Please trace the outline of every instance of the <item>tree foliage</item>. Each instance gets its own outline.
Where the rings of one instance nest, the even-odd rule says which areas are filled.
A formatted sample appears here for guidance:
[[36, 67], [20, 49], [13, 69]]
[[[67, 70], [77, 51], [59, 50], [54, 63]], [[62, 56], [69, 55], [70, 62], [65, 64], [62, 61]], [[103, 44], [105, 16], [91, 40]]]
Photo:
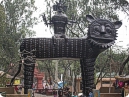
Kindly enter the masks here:
[[3, 70], [7, 67], [12, 63], [14, 63], [14, 64], [19, 60], [20, 56], [18, 50], [19, 52], [19, 48], [21, 40], [27, 36], [33, 36], [35, 31], [31, 30], [33, 26], [34, 25], [38, 22], [37, 21], [35, 17], [32, 17], [33, 12], [37, 9], [34, 5], [34, 0], [27, 1], [25, 0], [3, 0], [2, 2], [1, 0], [0, 8], [0, 14], [2, 17], [0, 16], [0, 20], [2, 20], [2, 22], [0, 21], [2, 26], [0, 26], [1, 27], [3, 27], [0, 32], [1, 33], [0, 42], [1, 43], [0, 48], [1, 52], [0, 53], [0, 63], [2, 67], [1, 69]]
[[[111, 70], [112, 74], [114, 72], [115, 75], [118, 75], [120, 68], [120, 67], [124, 61], [126, 57], [127, 57], [126, 52], [121, 50], [117, 47], [117, 49], [114, 49], [113, 47], [103, 52], [97, 57], [96, 62], [96, 66], [95, 64], [96, 68], [96, 72], [110, 73], [108, 72], [110, 72], [110, 68]], [[111, 67], [110, 66], [111, 64]]]
[[[122, 8], [126, 9], [128, 4], [129, 3], [125, 0], [120, 1], [122, 0], [65, 0], [67, 6], [67, 10], [66, 14], [67, 14], [69, 20], [73, 20], [77, 22], [67, 26], [67, 30], [66, 32], [68, 36], [73, 37], [81, 37], [85, 35], [86, 35], [87, 31], [88, 22], [86, 20], [86, 15], [89, 14], [93, 15], [96, 18], [103, 18], [108, 19], [112, 21], [118, 20], [119, 18], [118, 11], [123, 11]], [[52, 11], [52, 7], [56, 0], [47, 0], [46, 3], [47, 10], [44, 12], [46, 15], [49, 21], [51, 16], [49, 15], [56, 13]]]

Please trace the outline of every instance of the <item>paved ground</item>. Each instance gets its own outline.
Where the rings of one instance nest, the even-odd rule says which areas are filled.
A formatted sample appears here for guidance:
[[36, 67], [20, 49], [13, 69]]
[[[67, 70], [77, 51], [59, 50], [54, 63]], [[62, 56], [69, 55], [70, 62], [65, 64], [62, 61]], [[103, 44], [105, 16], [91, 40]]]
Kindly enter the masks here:
[[37, 93], [33, 94], [36, 96], [34, 97], [55, 97], [53, 96], [48, 96], [40, 94], [35, 94]]

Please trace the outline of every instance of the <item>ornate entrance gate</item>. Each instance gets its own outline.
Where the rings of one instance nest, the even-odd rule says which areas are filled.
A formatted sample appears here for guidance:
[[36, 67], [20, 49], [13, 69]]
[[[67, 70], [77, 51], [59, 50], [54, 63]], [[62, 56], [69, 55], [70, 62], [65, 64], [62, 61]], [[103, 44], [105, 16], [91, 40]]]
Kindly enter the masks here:
[[[76, 58], [80, 59], [81, 70], [82, 74], [82, 78], [83, 94], [86, 95], [87, 95], [89, 88], [94, 88], [94, 67], [95, 61], [98, 55], [103, 51], [110, 47], [115, 42], [116, 38], [116, 29], [117, 29], [123, 24], [119, 21], [115, 22], [111, 22], [107, 20], [103, 19], [94, 19], [91, 15], [87, 15], [86, 18], [90, 23], [88, 30], [87, 37], [81, 38], [69, 38], [65, 37], [65, 26], [68, 22], [67, 18], [66, 20], [63, 13], [62, 15], [63, 6], [62, 8], [61, 2], [60, 2], [55, 6], [59, 6], [56, 8], [60, 8], [58, 10], [55, 8], [58, 12], [52, 19], [51, 24], [53, 23], [54, 25], [55, 36], [52, 38], [29, 38], [23, 39], [23, 40], [20, 47], [20, 51], [22, 55], [22, 57], [24, 57], [24, 90], [25, 95], [28, 91], [27, 90], [32, 88], [33, 81], [33, 77], [35, 64], [35, 61], [38, 57], [38, 59], [51, 58]], [[61, 7], [62, 9], [62, 10], [60, 9]]]

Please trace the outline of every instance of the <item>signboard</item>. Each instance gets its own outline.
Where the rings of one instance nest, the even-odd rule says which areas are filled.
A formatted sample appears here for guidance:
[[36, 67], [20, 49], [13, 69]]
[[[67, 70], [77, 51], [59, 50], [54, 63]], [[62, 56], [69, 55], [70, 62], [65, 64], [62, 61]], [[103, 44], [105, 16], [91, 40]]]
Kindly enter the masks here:
[[98, 90], [93, 89], [93, 91], [94, 97], [100, 97], [100, 91]]
[[19, 85], [20, 83], [20, 79], [15, 79], [14, 84], [15, 85]]

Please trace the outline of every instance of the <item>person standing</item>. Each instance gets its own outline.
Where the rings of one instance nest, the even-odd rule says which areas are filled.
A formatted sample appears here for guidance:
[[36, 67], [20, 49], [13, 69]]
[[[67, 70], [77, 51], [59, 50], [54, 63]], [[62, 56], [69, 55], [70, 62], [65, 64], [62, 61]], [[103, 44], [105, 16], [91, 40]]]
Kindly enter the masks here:
[[75, 91], [73, 97], [77, 97], [77, 93]]
[[87, 97], [93, 97], [93, 94], [92, 89], [89, 89], [89, 96]]
[[71, 97], [71, 94], [69, 90], [71, 88], [66, 87], [64, 95], [67, 97]]

